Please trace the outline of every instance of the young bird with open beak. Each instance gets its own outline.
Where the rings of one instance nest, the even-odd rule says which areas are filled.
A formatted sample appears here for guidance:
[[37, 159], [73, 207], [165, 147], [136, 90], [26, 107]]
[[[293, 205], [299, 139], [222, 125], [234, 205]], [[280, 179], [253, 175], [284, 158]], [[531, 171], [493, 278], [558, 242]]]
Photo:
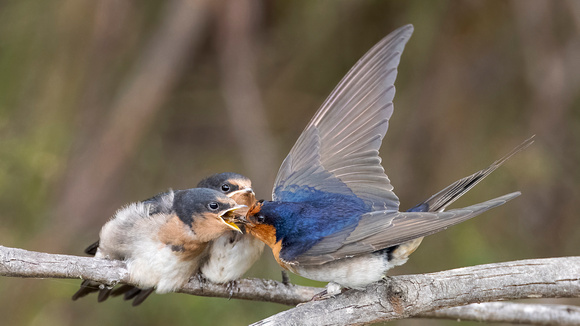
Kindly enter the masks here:
[[[209, 245], [207, 260], [201, 265], [201, 272], [203, 276], [212, 282], [217, 283], [227, 283], [235, 280], [241, 277], [255, 262], [260, 257], [265, 244], [258, 239], [247, 233], [245, 234], [235, 231], [230, 231], [212, 241]], [[214, 189], [220, 191], [240, 205], [252, 206], [256, 201], [254, 192], [249, 178], [239, 174], [228, 172], [226, 173], [215, 174], [204, 179], [198, 183], [197, 187]]]
[[[180, 288], [198, 271], [207, 256], [209, 243], [232, 230], [242, 232], [233, 222], [238, 210], [248, 206], [236, 204], [234, 200], [215, 190], [203, 188], [194, 188], [163, 193], [142, 202], [130, 204], [118, 211], [101, 229], [99, 242], [87, 249], [88, 253], [96, 247], [95, 258], [122, 260], [126, 262], [131, 282], [136, 284], [138, 288], [122, 286], [119, 294], [127, 291], [129, 299], [135, 297], [132, 305], [139, 305], [154, 289], [158, 293], [168, 293]], [[99, 289], [99, 301], [105, 300], [113, 288], [88, 280], [84, 280], [79, 291], [73, 295], [73, 301]]]
[[401, 54], [413, 31], [413, 27], [408, 25], [395, 30], [366, 53], [343, 79], [311, 120], [280, 167], [273, 189], [273, 201], [260, 201], [250, 208], [244, 222], [247, 231], [267, 244], [282, 267], [304, 277], [315, 280], [329, 282], [328, 294], [339, 294], [341, 287], [361, 289], [383, 277], [390, 268], [404, 263], [420, 243], [423, 237], [443, 230], [505, 203], [521, 194], [516, 192], [468, 207], [444, 211], [446, 207], [494, 170], [512, 155], [532, 143], [531, 138], [486, 169], [458, 181], [406, 212], [399, 212], [399, 200], [382, 166], [378, 151], [385, 136], [393, 109], [394, 83]]

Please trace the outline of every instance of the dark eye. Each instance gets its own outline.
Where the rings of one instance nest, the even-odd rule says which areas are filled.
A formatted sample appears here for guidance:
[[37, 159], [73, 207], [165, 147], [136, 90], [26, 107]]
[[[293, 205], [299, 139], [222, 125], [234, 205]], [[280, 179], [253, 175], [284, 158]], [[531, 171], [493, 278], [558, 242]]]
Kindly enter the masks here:
[[217, 210], [219, 208], [219, 204], [215, 202], [212, 202], [208, 204], [208, 208], [211, 210]]
[[224, 192], [228, 192], [230, 190], [230, 186], [228, 184], [224, 184], [221, 186], [221, 190]]
[[256, 215], [256, 220], [257, 222], [262, 224], [263, 223], [265, 222], [265, 216], [264, 216], [260, 214], [261, 215]]

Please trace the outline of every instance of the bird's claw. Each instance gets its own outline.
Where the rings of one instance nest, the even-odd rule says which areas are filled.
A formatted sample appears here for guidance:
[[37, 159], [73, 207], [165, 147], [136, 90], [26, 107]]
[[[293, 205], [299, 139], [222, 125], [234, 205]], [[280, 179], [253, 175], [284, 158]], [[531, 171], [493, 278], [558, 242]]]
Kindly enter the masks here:
[[226, 289], [228, 290], [229, 294], [228, 300], [230, 300], [232, 297], [234, 293], [234, 290], [237, 289], [237, 282], [236, 280], [232, 280], [226, 284]]
[[208, 281], [202, 273], [198, 273], [193, 276], [198, 282], [201, 290], [203, 293], [204, 285], [204, 284], [208, 282]]
[[330, 298], [334, 298], [334, 297], [347, 291], [350, 288], [345, 288], [336, 283], [331, 282], [327, 284], [326, 289], [317, 294], [312, 297], [311, 301], [316, 301], [325, 300]]
[[329, 296], [327, 290], [324, 290], [316, 294], [312, 297], [311, 301], [319, 301], [327, 299], [331, 297], [335, 297], [333, 295]]

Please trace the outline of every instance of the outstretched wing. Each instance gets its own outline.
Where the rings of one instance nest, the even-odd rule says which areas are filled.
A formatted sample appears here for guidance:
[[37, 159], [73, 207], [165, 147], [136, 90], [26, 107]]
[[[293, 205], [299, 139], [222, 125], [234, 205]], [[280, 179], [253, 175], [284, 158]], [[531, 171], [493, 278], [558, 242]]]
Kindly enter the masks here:
[[382, 166], [378, 151], [388, 128], [388, 123], [393, 111], [394, 85], [398, 66], [402, 52], [413, 31], [413, 25], [406, 25], [389, 34], [364, 55], [348, 73], [334, 90], [309, 123], [284, 161], [278, 173], [273, 190], [273, 199], [281, 201], [298, 201], [303, 200], [304, 189], [313, 188], [321, 191], [349, 195], [353, 194], [364, 201], [369, 211], [382, 210], [398, 210], [399, 201]]
[[463, 208], [450, 210], [445, 212], [412, 212], [380, 211], [364, 214], [356, 227], [332, 235], [323, 239], [307, 251], [295, 258], [294, 262], [301, 264], [322, 264], [330, 261], [372, 252], [403, 243], [410, 240], [433, 234], [478, 215], [492, 208], [499, 206], [520, 195], [520, 192], [514, 192], [488, 201]]

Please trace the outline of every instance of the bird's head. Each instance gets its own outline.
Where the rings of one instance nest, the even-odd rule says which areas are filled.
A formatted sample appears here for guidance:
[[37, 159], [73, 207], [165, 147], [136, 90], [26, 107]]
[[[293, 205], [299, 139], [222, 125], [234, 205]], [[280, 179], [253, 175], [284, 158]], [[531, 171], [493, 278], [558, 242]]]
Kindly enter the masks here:
[[265, 203], [263, 199], [255, 202], [248, 210], [245, 217], [238, 218], [237, 221], [244, 225], [247, 231], [254, 236], [262, 241], [269, 246], [272, 247], [277, 243], [276, 234], [273, 217], [266, 213], [264, 209], [267, 205], [268, 202]]
[[233, 199], [237, 204], [242, 205], [251, 206], [256, 202], [255, 196], [250, 179], [242, 175], [235, 173], [227, 172], [212, 175], [200, 181], [197, 186], [199, 188], [207, 188], [216, 190]]
[[203, 188], [193, 188], [174, 192], [175, 196], [173, 208], [180, 220], [190, 227], [198, 237], [211, 240], [218, 237], [225, 232], [229, 230], [242, 231], [234, 222], [239, 219], [241, 214], [246, 213], [241, 209], [248, 208], [244, 205], [239, 205], [232, 199], [215, 190]]

